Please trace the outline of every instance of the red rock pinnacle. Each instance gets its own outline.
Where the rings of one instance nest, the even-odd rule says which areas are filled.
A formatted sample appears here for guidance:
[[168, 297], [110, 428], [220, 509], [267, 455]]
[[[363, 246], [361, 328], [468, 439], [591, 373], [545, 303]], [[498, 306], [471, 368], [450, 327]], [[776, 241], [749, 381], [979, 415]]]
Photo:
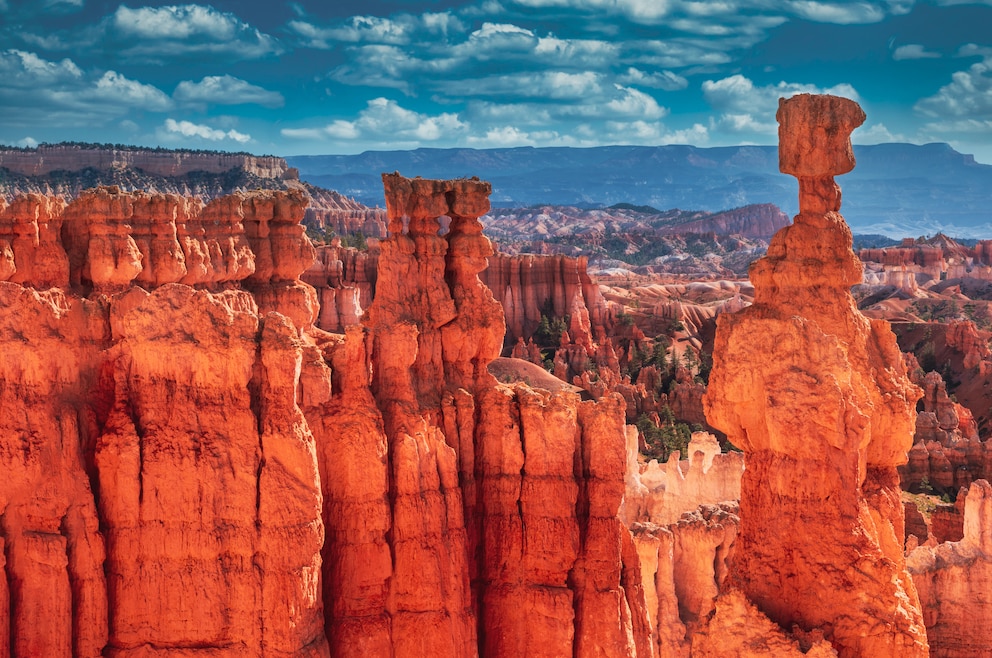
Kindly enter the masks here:
[[767, 255], [751, 267], [756, 303], [740, 313], [720, 315], [709, 388], [704, 401], [709, 422], [746, 453], [742, 485], [740, 533], [730, 580], [766, 615], [785, 629], [820, 630], [841, 656], [926, 656], [927, 641], [916, 590], [906, 571], [901, 548], [903, 525], [896, 466], [905, 462], [911, 444], [915, 403], [921, 392], [908, 379], [895, 339], [886, 321], [870, 321], [858, 311], [849, 287], [861, 279], [861, 266], [851, 249], [851, 232], [839, 213], [840, 191], [832, 178], [855, 166], [848, 135], [866, 116], [854, 101], [828, 96], [799, 95], [779, 103], [781, 170], [799, 177], [801, 213], [773, 238]]

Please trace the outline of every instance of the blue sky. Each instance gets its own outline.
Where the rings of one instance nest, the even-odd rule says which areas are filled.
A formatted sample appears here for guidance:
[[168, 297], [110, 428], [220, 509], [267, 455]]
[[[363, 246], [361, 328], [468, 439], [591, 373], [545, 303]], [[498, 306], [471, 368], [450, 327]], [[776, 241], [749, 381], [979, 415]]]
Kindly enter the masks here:
[[0, 142], [21, 145], [68, 140], [233, 150], [290, 155], [436, 147], [573, 146], [688, 143], [703, 146], [774, 144], [777, 98], [801, 91], [834, 93], [859, 100], [869, 116], [854, 136], [859, 143], [943, 141], [992, 164], [992, 2], [885, 0], [846, 2], [806, 0], [512, 0], [216, 1], [209, 4], [121, 3], [92, 0], [0, 0]]

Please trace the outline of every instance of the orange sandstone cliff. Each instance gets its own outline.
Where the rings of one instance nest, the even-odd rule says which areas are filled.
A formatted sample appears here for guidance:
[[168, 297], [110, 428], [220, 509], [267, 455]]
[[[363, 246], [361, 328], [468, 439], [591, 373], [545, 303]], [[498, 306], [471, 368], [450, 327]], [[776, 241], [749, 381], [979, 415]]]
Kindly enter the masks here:
[[192, 172], [220, 173], [239, 168], [263, 178], [299, 178], [296, 170], [289, 167], [283, 158], [272, 156], [257, 156], [245, 153], [162, 151], [133, 147], [111, 148], [88, 144], [43, 144], [34, 149], [7, 149], [0, 147], [0, 166], [14, 172], [34, 176], [48, 174], [54, 171], [77, 171], [89, 168], [101, 170], [129, 167], [164, 176], [176, 176]]
[[[800, 214], [773, 238], [767, 255], [751, 267], [756, 302], [749, 309], [719, 317], [710, 386], [705, 398], [708, 421], [745, 452], [745, 468], [741, 488], [739, 536], [730, 569], [728, 594], [722, 595], [710, 628], [718, 628], [731, 612], [741, 612], [737, 592], [780, 627], [823, 636], [841, 656], [926, 656], [928, 645], [916, 589], [906, 569], [902, 552], [903, 520], [896, 467], [905, 462], [912, 437], [915, 404], [921, 393], [909, 380], [894, 336], [885, 321], [870, 321], [858, 312], [849, 288], [861, 279], [861, 266], [851, 249], [851, 233], [840, 214], [840, 191], [832, 176], [850, 171], [855, 166], [848, 136], [865, 118], [857, 103], [837, 97], [801, 95], [780, 102], [780, 169], [799, 178]], [[719, 655], [710, 650], [698, 655]]]
[[[301, 225], [307, 198], [296, 192], [255, 192], [203, 202], [173, 195], [94, 190], [69, 203], [33, 194], [0, 206], [0, 443], [7, 475], [0, 489], [0, 633], [0, 655], [39, 656], [653, 656], [637, 555], [618, 513], [624, 493], [624, 407], [619, 396], [583, 403], [576, 393], [497, 384], [487, 369], [503, 345], [503, 310], [477, 277], [493, 251], [477, 218], [488, 209], [488, 183], [410, 179], [385, 177], [392, 235], [381, 242], [376, 295], [363, 322], [335, 335], [316, 328], [320, 299], [301, 278], [316, 256]], [[447, 235], [438, 235], [441, 215], [452, 219]]]
[[989, 633], [989, 625], [992, 621], [992, 610], [987, 602], [987, 594], [992, 583], [992, 487], [987, 480], [976, 480], [968, 489], [964, 504], [964, 532], [961, 541], [948, 542], [935, 546], [919, 546], [908, 555], [907, 562], [919, 592], [930, 641], [931, 655], [935, 658], [950, 658], [960, 656], [983, 656], [992, 654], [992, 637]]

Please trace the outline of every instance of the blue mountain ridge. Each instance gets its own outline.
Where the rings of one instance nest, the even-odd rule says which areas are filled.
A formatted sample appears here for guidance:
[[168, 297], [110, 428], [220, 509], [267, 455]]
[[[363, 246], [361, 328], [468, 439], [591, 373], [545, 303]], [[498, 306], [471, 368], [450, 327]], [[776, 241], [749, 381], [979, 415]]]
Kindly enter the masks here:
[[[384, 205], [380, 173], [398, 171], [407, 176], [444, 179], [477, 176], [493, 184], [492, 205], [499, 207], [523, 207], [535, 205], [570, 205], [589, 208], [624, 203], [670, 209], [717, 211], [758, 203], [774, 203], [790, 215], [798, 212], [798, 186], [795, 178], [779, 173], [777, 146], [702, 147], [671, 145], [667, 146], [613, 146], [586, 148], [420, 149], [409, 151], [372, 151], [354, 155], [291, 156], [286, 158], [303, 180], [351, 196], [368, 205]], [[851, 173], [836, 178], [843, 191], [842, 213], [855, 232], [881, 234], [896, 238], [942, 233], [963, 238], [992, 238], [992, 165], [985, 165], [943, 143], [920, 145], [892, 143], [854, 147], [858, 165]]]

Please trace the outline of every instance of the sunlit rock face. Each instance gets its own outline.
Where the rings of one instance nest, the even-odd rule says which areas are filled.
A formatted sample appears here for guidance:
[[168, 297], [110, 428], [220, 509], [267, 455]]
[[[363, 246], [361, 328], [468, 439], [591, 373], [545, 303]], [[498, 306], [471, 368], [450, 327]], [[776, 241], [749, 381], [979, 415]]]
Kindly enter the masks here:
[[[489, 184], [478, 181], [426, 181], [395, 176], [385, 179], [394, 234], [380, 244], [376, 298], [366, 313], [339, 304], [340, 335], [316, 328], [318, 297], [300, 274], [333, 279], [354, 254], [331, 254], [314, 270], [315, 253], [300, 225], [307, 199], [293, 192], [256, 192], [211, 201], [101, 187], [70, 203], [35, 195], [0, 204], [0, 458], [5, 470], [0, 506], [0, 656], [235, 657], [239, 656], [653, 656], [638, 560], [630, 534], [617, 516], [624, 493], [624, 403], [618, 395], [584, 403], [574, 391], [499, 385], [488, 370], [503, 344], [503, 311], [478, 277], [492, 251], [477, 218], [488, 209]], [[451, 219], [446, 236], [437, 232], [441, 215]]]
[[[209, 205], [177, 195], [128, 193], [101, 187], [69, 203], [36, 195], [18, 198], [0, 215], [0, 236], [8, 231], [15, 272], [0, 284], [0, 388], [4, 411], [0, 434], [6, 477], [0, 492], [5, 579], [0, 598], [0, 643], [16, 656], [327, 655], [320, 587], [321, 501], [314, 440], [298, 405], [303, 357], [315, 349], [300, 337], [313, 322], [305, 311], [306, 287], [298, 279], [311, 248], [298, 225], [306, 199], [291, 193], [240, 194]], [[264, 314], [250, 289], [259, 291], [277, 313]]]
[[780, 169], [799, 178], [800, 214], [773, 238], [767, 255], [751, 267], [756, 303], [738, 313], [720, 315], [709, 388], [704, 400], [708, 421], [746, 453], [740, 505], [740, 529], [729, 580], [732, 589], [740, 590], [755, 607], [783, 628], [820, 632], [841, 656], [927, 656], [927, 641], [916, 590], [906, 570], [902, 553], [903, 521], [896, 467], [904, 463], [911, 444], [919, 389], [909, 381], [894, 335], [884, 321], [870, 321], [858, 312], [849, 288], [861, 279], [861, 265], [851, 249], [851, 233], [839, 211], [841, 196], [833, 177], [855, 167], [848, 135], [866, 118], [855, 102], [830, 96], [799, 95], [779, 102]]
[[988, 655], [992, 650], [992, 639], [987, 631], [992, 620], [992, 607], [988, 604], [987, 593], [992, 585], [992, 488], [986, 480], [978, 480], [970, 485], [964, 504], [964, 532], [961, 541], [943, 543], [937, 546], [919, 546], [908, 555], [907, 562], [919, 592], [930, 641], [931, 656], [938, 658]]
[[[501, 308], [478, 277], [492, 251], [478, 218], [488, 210], [489, 184], [476, 180], [441, 181], [405, 178], [397, 174], [384, 176], [391, 236], [380, 243], [375, 297], [368, 311], [366, 350], [372, 374], [364, 383], [354, 379], [345, 390], [372, 403], [379, 434], [378, 453], [343, 450], [366, 464], [382, 488], [367, 495], [378, 511], [371, 544], [389, 552], [378, 564], [374, 602], [363, 614], [329, 612], [329, 637], [334, 655], [366, 655], [361, 646], [376, 646], [405, 656], [524, 655], [651, 656], [637, 560], [627, 530], [616, 516], [622, 500], [625, 461], [623, 402], [613, 395], [598, 403], [580, 402], [577, 393], [498, 385], [487, 367], [500, 354], [505, 326]], [[335, 605], [326, 588], [344, 587], [353, 602], [370, 583], [333, 569], [334, 562], [353, 564], [365, 554], [351, 536], [334, 534], [325, 550], [325, 599], [329, 608]], [[323, 479], [330, 510], [352, 494], [330, 477]], [[321, 458], [328, 473], [340, 450]], [[451, 219], [447, 235], [438, 235], [442, 215]], [[353, 522], [327, 516], [328, 528]], [[369, 373], [360, 360], [345, 371]], [[357, 340], [360, 332], [350, 331], [344, 344]], [[333, 438], [333, 419], [324, 423]], [[374, 643], [364, 639], [370, 627]]]

